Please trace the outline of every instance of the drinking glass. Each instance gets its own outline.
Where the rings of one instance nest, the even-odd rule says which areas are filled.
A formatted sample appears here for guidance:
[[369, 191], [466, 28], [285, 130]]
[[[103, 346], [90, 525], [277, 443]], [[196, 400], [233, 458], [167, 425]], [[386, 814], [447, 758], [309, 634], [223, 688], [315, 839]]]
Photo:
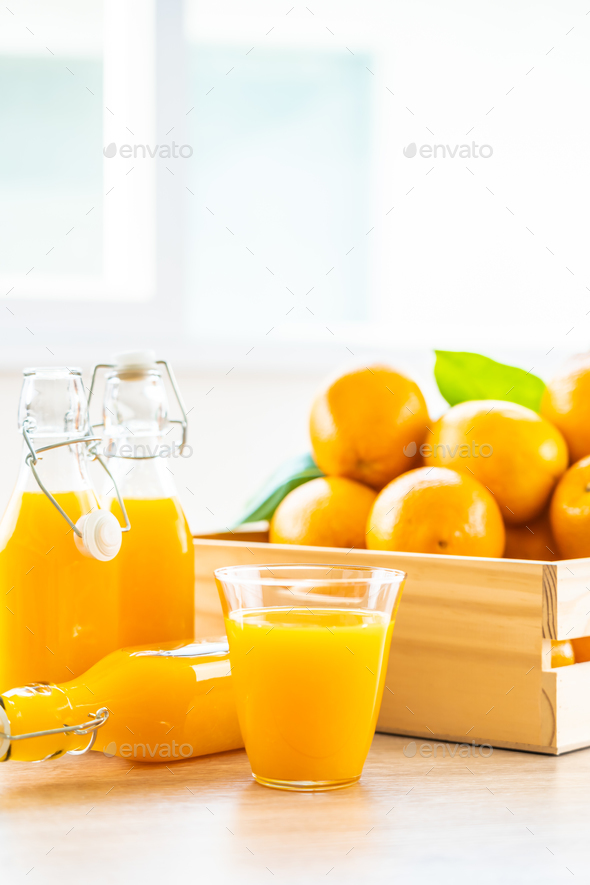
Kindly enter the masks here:
[[254, 777], [261, 785], [288, 790], [313, 791], [343, 788], [358, 782], [374, 733], [383, 691], [393, 626], [406, 574], [392, 569], [342, 565], [272, 564], [218, 568], [215, 575], [224, 613], [239, 723]]

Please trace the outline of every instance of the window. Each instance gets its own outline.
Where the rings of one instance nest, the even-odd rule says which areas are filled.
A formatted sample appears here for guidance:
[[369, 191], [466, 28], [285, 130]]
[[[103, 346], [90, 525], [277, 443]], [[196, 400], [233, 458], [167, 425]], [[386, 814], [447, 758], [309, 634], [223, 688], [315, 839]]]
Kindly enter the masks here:
[[51, 349], [75, 338], [89, 358], [104, 356], [105, 346], [147, 342], [189, 360], [228, 361], [228, 349], [256, 347], [273, 363], [310, 345], [348, 350], [450, 347], [468, 349], [576, 348], [588, 340], [590, 277], [586, 247], [590, 223], [582, 208], [590, 174], [585, 159], [589, 124], [584, 113], [589, 59], [585, 13], [574, 3], [466, 8], [461, 2], [321, 2], [310, 7], [255, 0], [246, 7], [235, 0], [21, 0], [5, 16], [0, 39], [0, 197], [0, 280], [6, 300], [1, 323], [5, 346], [32, 347], [29, 328]]
[[[148, 39], [153, 26], [153, 9], [133, 9], [133, 3], [92, 0], [82, 5], [70, 0], [51, 0], [45, 3], [28, 0], [5, 12], [7, 20], [0, 42], [0, 115], [3, 137], [0, 141], [0, 194], [3, 210], [0, 220], [0, 282], [9, 298], [17, 302], [101, 302], [105, 300], [132, 300], [152, 298], [155, 280], [153, 264], [154, 188], [148, 174], [121, 184], [120, 179], [127, 171], [118, 157], [108, 163], [103, 153], [104, 138], [120, 138], [129, 120], [143, 129], [153, 114], [153, 77], [138, 83], [137, 72], [145, 74], [153, 68], [153, 46]], [[129, 15], [136, 12], [134, 24], [144, 45], [133, 39]], [[131, 54], [133, 74], [127, 68]], [[114, 18], [113, 27], [105, 26]]]
[[[369, 227], [370, 139], [370, 85], [364, 75], [369, 56], [317, 48], [262, 48], [248, 53], [249, 46], [229, 47], [194, 44], [190, 51], [191, 93], [196, 96], [190, 133], [197, 160], [191, 167], [191, 186], [196, 198], [190, 205], [188, 295], [193, 330], [221, 335], [266, 332], [271, 325], [319, 323], [367, 320], [368, 250], [350, 248]], [[350, 249], [351, 254], [345, 264], [337, 260]]]

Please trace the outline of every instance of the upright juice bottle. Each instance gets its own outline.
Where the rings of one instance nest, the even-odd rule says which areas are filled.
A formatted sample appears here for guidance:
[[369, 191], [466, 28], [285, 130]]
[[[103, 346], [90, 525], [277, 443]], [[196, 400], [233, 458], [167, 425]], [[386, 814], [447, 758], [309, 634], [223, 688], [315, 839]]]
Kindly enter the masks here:
[[[161, 368], [151, 351], [119, 354], [107, 372], [103, 409], [104, 430], [103, 451], [121, 493], [133, 530], [124, 540], [120, 554], [111, 566], [119, 589], [119, 646], [127, 646], [150, 642], [187, 640], [194, 636], [194, 553], [191, 533], [177, 494], [174, 478], [174, 456], [179, 450], [169, 434], [173, 425], [168, 419], [168, 404]], [[113, 513], [121, 519], [119, 502], [113, 497], [109, 503]], [[181, 408], [184, 412], [172, 375], [171, 377]]]
[[108, 562], [119, 551], [122, 531], [110, 513], [101, 511], [87, 472], [87, 450], [90, 434], [87, 403], [80, 370], [65, 368], [25, 369], [19, 410], [19, 425], [24, 437], [23, 457], [17, 483], [0, 525], [0, 691], [25, 682], [59, 682], [76, 676], [119, 645], [117, 583]]

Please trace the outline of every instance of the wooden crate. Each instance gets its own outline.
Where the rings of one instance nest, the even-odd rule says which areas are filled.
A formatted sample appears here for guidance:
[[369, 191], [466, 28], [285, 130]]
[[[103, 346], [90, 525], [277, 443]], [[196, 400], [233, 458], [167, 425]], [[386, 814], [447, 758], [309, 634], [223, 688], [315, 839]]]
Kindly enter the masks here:
[[590, 636], [590, 559], [549, 562], [413, 554], [269, 544], [263, 531], [195, 537], [197, 625], [198, 636], [224, 632], [223, 617], [213, 577], [214, 568], [231, 565], [275, 563], [320, 563], [380, 566], [405, 570], [408, 576], [394, 631], [383, 702], [377, 728], [383, 732], [422, 737], [430, 741], [471, 742], [556, 755], [590, 745], [590, 662], [551, 670], [550, 640]]

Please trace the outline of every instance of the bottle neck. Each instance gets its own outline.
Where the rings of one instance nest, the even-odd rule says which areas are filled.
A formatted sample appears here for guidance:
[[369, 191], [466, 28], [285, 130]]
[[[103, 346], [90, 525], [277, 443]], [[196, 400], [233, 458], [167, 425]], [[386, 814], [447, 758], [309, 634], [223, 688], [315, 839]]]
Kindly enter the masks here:
[[[137, 499], [157, 499], [175, 497], [177, 492], [174, 476], [175, 471], [174, 458], [162, 457], [158, 456], [149, 458], [136, 458], [110, 457], [105, 460], [117, 484], [120, 493], [123, 498]], [[106, 490], [107, 497], [114, 497], [114, 491], [107, 477], [108, 486]]]
[[[124, 498], [148, 499], [173, 497], [177, 495], [174, 477], [179, 451], [171, 430], [173, 426], [168, 421], [168, 406], [166, 392], [159, 368], [154, 365], [134, 368], [127, 366], [114, 371], [107, 377], [103, 408], [103, 420], [104, 426], [102, 452]], [[111, 484], [104, 489], [110, 489]]]
[[[1, 702], [4, 713], [0, 719], [0, 731], [6, 732], [7, 723], [11, 734], [28, 734], [47, 729], [60, 728], [65, 724], [76, 724], [83, 721], [96, 711], [96, 701], [81, 702], [77, 697], [74, 706], [65, 687], [38, 683], [8, 690], [2, 695]], [[9, 746], [0, 739], [2, 754], [0, 761], [39, 761], [62, 755], [67, 752], [81, 752], [88, 744], [91, 735], [60, 734], [9, 742]]]
[[[63, 492], [88, 490], [92, 488], [88, 473], [87, 458], [84, 445], [78, 444], [69, 446], [63, 446], [39, 454], [36, 465], [36, 469], [46, 488], [53, 494]], [[30, 452], [28, 446], [24, 442], [17, 488], [21, 491], [32, 491], [41, 492], [40, 488], [26, 459]], [[46, 445], [50, 445], [56, 441], [55, 437], [38, 437], [30, 438], [36, 451]]]
[[[25, 370], [19, 405], [19, 427], [27, 434], [32, 446], [37, 452], [45, 446], [88, 436], [90, 429], [87, 403], [80, 370], [66, 367], [39, 367]], [[41, 480], [50, 493], [55, 493], [88, 489], [90, 485], [87, 469], [87, 458], [84, 445], [66, 445], [38, 454], [35, 466]], [[26, 459], [30, 452], [25, 440], [18, 486], [21, 490], [40, 491], [39, 486]]]

